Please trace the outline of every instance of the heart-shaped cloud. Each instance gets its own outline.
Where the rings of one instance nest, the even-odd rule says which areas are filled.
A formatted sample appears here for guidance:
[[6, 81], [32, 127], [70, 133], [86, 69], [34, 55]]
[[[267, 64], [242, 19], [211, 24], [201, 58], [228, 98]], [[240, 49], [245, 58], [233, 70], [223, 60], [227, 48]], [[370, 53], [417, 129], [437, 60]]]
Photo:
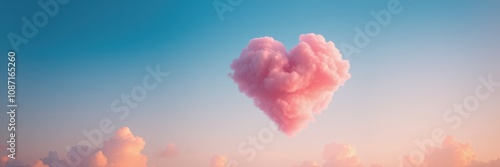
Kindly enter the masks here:
[[281, 131], [291, 136], [307, 126], [307, 124], [314, 119], [313, 114], [320, 114], [322, 110], [326, 109], [333, 96], [334, 92], [350, 78], [349, 70], [350, 66], [348, 61], [343, 59], [339, 51], [331, 41], [326, 42], [323, 36], [314, 34], [304, 34], [299, 37], [300, 42], [289, 53], [281, 42], [275, 40], [271, 37], [265, 37], [252, 39], [248, 45], [242, 52], [239, 57], [232, 62], [231, 67], [235, 72], [230, 75], [238, 85], [239, 90], [254, 100], [255, 105], [263, 111], [276, 123]]

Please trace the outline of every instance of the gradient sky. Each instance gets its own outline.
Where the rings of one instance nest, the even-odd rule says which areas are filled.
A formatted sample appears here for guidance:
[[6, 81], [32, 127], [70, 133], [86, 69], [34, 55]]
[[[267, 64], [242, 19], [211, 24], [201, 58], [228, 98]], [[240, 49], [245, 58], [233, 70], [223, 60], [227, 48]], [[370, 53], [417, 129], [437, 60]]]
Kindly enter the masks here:
[[[343, 42], [353, 44], [354, 27], [362, 27], [374, 19], [369, 12], [385, 9], [388, 1], [272, 1], [253, 1], [245, 0], [232, 11], [224, 14], [224, 20], [220, 21], [211, 1], [73, 1], [60, 7], [59, 13], [26, 44], [21, 44], [17, 52], [18, 74], [18, 156], [28, 163], [46, 156], [48, 151], [64, 152], [67, 145], [71, 146], [85, 138], [80, 131], [98, 127], [98, 121], [104, 117], [112, 118], [117, 127], [128, 126], [135, 135], [143, 137], [146, 143], [143, 153], [148, 156], [150, 165], [165, 166], [207, 166], [213, 155], [220, 154], [242, 162], [242, 166], [290, 166], [310, 159], [322, 164], [322, 151], [325, 145], [334, 141], [353, 145], [365, 165], [376, 163], [386, 166], [397, 166], [399, 155], [406, 155], [416, 148], [414, 141], [428, 138], [434, 128], [442, 128], [459, 141], [470, 143], [476, 151], [477, 158], [483, 161], [500, 158], [500, 125], [497, 120], [500, 116], [500, 88], [489, 98], [481, 102], [479, 109], [456, 130], [442, 119], [443, 112], [454, 104], [462, 102], [479, 84], [478, 77], [492, 74], [495, 81], [500, 81], [500, 38], [499, 1], [455, 1], [401, 0], [402, 12], [393, 16], [390, 24], [381, 31], [361, 53], [349, 57], [352, 77], [335, 95], [331, 104], [312, 124], [293, 138], [278, 132], [273, 141], [265, 146], [251, 163], [244, 162], [245, 156], [237, 153], [238, 144], [268, 126], [270, 121], [245, 95], [239, 92], [237, 86], [228, 75], [232, 70], [228, 67], [252, 38], [270, 36], [283, 43], [289, 49], [296, 45], [300, 34], [317, 33], [338, 45]], [[141, 83], [147, 72], [144, 67], [158, 65], [170, 74], [158, 88], [148, 93], [147, 98], [122, 121], [110, 109], [111, 102]], [[23, 16], [31, 17], [40, 8], [35, 1], [1, 1], [0, 30], [4, 37], [0, 38], [0, 49], [5, 56], [12, 48], [6, 36], [10, 31], [20, 35]], [[167, 159], [155, 156], [169, 143], [175, 143], [181, 152], [179, 156]], [[0, 128], [7, 124], [7, 114], [0, 114]], [[2, 127], [0, 140], [7, 140], [7, 129]], [[6, 58], [1, 58], [1, 64], [7, 64]], [[0, 101], [6, 101], [6, 96], [2, 95]], [[1, 73], [0, 78], [6, 78], [6, 73]], [[6, 87], [6, 82], [1, 82], [0, 87]]]

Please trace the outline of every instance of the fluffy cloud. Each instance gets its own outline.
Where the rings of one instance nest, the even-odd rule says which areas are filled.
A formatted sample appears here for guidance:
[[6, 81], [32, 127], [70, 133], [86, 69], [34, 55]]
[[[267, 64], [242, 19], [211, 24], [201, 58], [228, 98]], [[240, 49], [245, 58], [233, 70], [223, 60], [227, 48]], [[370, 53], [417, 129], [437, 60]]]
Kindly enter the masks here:
[[93, 155], [90, 159], [90, 167], [107, 167], [108, 161], [107, 157], [104, 155], [102, 151], [99, 151]]
[[447, 136], [442, 143], [441, 147], [434, 148], [431, 153], [426, 156], [424, 160], [424, 164], [428, 167], [465, 167], [469, 166], [474, 159], [475, 158], [475, 154], [470, 144], [466, 143], [460, 143], [455, 141], [451, 136]]
[[216, 155], [214, 156], [213, 156], [210, 162], [210, 167], [225, 167], [225, 165], [227, 161], [227, 157], [220, 155]]
[[6, 156], [2, 156], [0, 159], [0, 167], [30, 167], [33, 165], [27, 165], [23, 163], [23, 162], [18, 159], [12, 160], [14, 159], [11, 159]]
[[79, 166], [92, 167], [146, 167], [148, 160], [146, 156], [141, 153], [146, 143], [142, 138], [138, 136], [134, 136], [128, 127], [124, 127], [117, 130], [113, 136], [108, 140], [103, 143], [103, 147], [101, 149], [91, 150], [91, 153], [86, 156], [75, 156], [78, 150], [87, 149], [86, 147], [81, 146], [77, 146], [71, 147], [67, 154], [66, 160], [62, 160], [58, 158], [57, 152], [49, 152], [48, 156], [42, 159], [42, 162], [51, 166], [54, 166], [54, 164], [60, 164], [63, 166], [71, 166], [69, 161], [68, 163], [68, 158], [73, 157], [73, 164], [79, 164]]
[[304, 34], [299, 37], [299, 43], [289, 53], [281, 42], [277, 41], [270, 37], [265, 37], [252, 39], [248, 45], [242, 52], [239, 57], [232, 62], [231, 67], [234, 71], [230, 76], [237, 83], [239, 90], [254, 100], [255, 105], [259, 108], [278, 125], [280, 130], [289, 135], [293, 135], [307, 126], [307, 124], [313, 120], [313, 114], [320, 114], [329, 104], [335, 91], [347, 81], [350, 77], [349, 71], [350, 66], [348, 61], [343, 59], [339, 51], [331, 41], [327, 42], [323, 36], [314, 34]]
[[[83, 159], [80, 166], [89, 167], [147, 167], [147, 157], [141, 153], [145, 145], [145, 141], [140, 137], [133, 135], [129, 128], [120, 128], [108, 141], [104, 142], [102, 149], [94, 150], [91, 155]], [[500, 159], [485, 162], [479, 161], [475, 159], [475, 154], [470, 144], [457, 142], [451, 136], [447, 136], [440, 146], [430, 149], [433, 151], [425, 156], [424, 163], [417, 167], [500, 167]], [[356, 154], [356, 149], [352, 146], [348, 144], [342, 144], [333, 142], [324, 146], [323, 155], [324, 162], [323, 167], [362, 167], [360, 160]], [[64, 161], [59, 159], [56, 152], [49, 152], [47, 157], [37, 161], [31, 165], [27, 165], [18, 160], [11, 160], [6, 156], [0, 157], [0, 167], [55, 167], [51, 162], [60, 162], [65, 165]], [[216, 155], [210, 159], [210, 167], [224, 167], [228, 160], [226, 156]], [[315, 161], [305, 161], [300, 165], [296, 165], [293, 167], [320, 167]], [[71, 147], [70, 152], [75, 150], [79, 147]], [[383, 167], [380, 165], [372, 165], [369, 167]], [[175, 148], [173, 143], [170, 148]]]
[[49, 167], [49, 166], [43, 163], [42, 160], [38, 160], [31, 166], [34, 167]]
[[345, 144], [341, 144], [334, 142], [325, 146], [323, 153], [323, 159], [327, 162], [322, 166], [327, 167], [360, 167], [362, 166], [359, 158], [357, 157], [355, 147], [354, 149], [351, 145]]
[[56, 151], [50, 151], [47, 156], [48, 157], [43, 158], [42, 160], [44, 164], [49, 164], [49, 165], [53, 163], [53, 162], [60, 161], [58, 154]]
[[[324, 162], [323, 167], [363, 167], [359, 157], [358, 157], [356, 153], [356, 149], [352, 146], [348, 144], [343, 144], [335, 142], [331, 142], [333, 143], [328, 144], [324, 147], [323, 154], [323, 158]], [[301, 165], [297, 166], [297, 165], [293, 167], [319, 167], [319, 165], [313, 161], [306, 161]], [[382, 167], [381, 165], [373, 164], [369, 166], [372, 167]]]
[[166, 158], [168, 158], [176, 156], [180, 153], [179, 152], [175, 144], [171, 143], [169, 143], [165, 149], [160, 152], [160, 156]]
[[484, 162], [476, 160], [475, 152], [470, 144], [466, 143], [462, 143], [455, 141], [453, 137], [447, 136], [439, 147], [433, 148], [426, 156], [421, 166], [428, 167], [500, 167], [500, 159], [493, 160], [488, 162]]
[[[476, 157], [471, 145], [467, 143], [462, 143], [455, 141], [453, 137], [447, 135], [440, 146], [434, 148], [430, 148], [431, 150], [425, 157], [422, 164], [411, 164], [416, 167], [500, 167], [500, 158], [486, 162], [479, 161], [475, 159]], [[361, 167], [363, 166], [356, 154], [356, 149], [352, 146], [348, 144], [343, 144], [332, 142], [324, 147], [323, 158], [325, 162], [322, 167]], [[318, 167], [318, 165], [311, 161], [307, 161], [300, 165], [296, 165], [292, 167]], [[382, 167], [381, 165], [373, 164], [369, 167]]]
[[3, 156], [1, 157], [0, 158], [0, 167], [6, 166], [8, 160], [9, 160], [8, 156]]
[[[0, 167], [2, 167], [6, 166], [7, 162], [9, 159], [10, 158], [6, 155], [0, 154]], [[1, 144], [0, 145], [0, 149], [2, 150], [6, 150], [7, 147]]]
[[101, 157], [102, 159], [107, 158], [108, 166], [125, 167], [147, 167], [147, 157], [141, 153], [141, 152], [146, 144], [142, 137], [134, 136], [128, 127], [124, 127], [116, 131], [115, 135], [110, 139], [103, 144], [102, 153], [106, 157]]

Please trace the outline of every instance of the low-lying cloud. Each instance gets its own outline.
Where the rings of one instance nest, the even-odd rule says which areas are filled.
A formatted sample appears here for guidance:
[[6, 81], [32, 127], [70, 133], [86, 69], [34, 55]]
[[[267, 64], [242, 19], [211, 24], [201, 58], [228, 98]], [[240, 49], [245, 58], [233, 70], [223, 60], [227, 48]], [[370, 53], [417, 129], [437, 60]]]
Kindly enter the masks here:
[[179, 153], [178, 149], [176, 145], [172, 143], [168, 143], [170, 144], [167, 144], [166, 148], [164, 149], [159, 153], [160, 157], [167, 158], [175, 157], [175, 156], [179, 155]]
[[215, 155], [211, 158], [210, 163], [210, 167], [226, 167], [227, 159], [227, 157], [220, 155]]
[[347, 167], [360, 167], [362, 166], [359, 158], [357, 157], [355, 148], [348, 144], [342, 144], [334, 142], [331, 143], [325, 146], [323, 153], [323, 159], [326, 161], [323, 166], [326, 167], [340, 167], [338, 166]]

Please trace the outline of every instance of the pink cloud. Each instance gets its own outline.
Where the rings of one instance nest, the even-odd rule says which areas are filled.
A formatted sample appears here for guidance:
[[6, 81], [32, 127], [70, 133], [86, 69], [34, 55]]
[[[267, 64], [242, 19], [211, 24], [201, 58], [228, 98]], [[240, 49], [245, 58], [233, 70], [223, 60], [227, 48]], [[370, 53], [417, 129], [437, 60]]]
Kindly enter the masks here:
[[104, 155], [102, 151], [98, 151], [96, 154], [92, 155], [92, 157], [90, 159], [90, 167], [107, 167], [108, 161], [107, 157]]
[[[469, 143], [463, 143], [455, 141], [452, 136], [446, 136], [442, 143], [438, 146], [430, 149], [427, 153], [422, 163], [420, 164], [411, 164], [419, 167], [500, 167], [500, 159], [484, 162], [476, 160], [476, 155], [472, 147]], [[405, 160], [413, 163], [406, 155]]]
[[17, 159], [12, 159], [7, 156], [2, 156], [0, 159], [0, 167], [29, 167], [33, 165], [27, 165], [25, 164], [20, 160], [16, 158]]
[[0, 166], [6, 166], [7, 162], [9, 159], [9, 157], [7, 156], [2, 156], [0, 159]]
[[[6, 166], [7, 162], [9, 159], [10, 158], [6, 155], [0, 155], [0, 167]], [[2, 150], [6, 150], [7, 147], [1, 144], [0, 145], [0, 149]]]
[[500, 167], [500, 159], [494, 160], [487, 162], [483, 162], [475, 160], [476, 156], [475, 153], [471, 145], [467, 143], [462, 143], [455, 141], [453, 137], [447, 136], [439, 147], [433, 148], [430, 153], [427, 154], [423, 162], [423, 166], [430, 167]]
[[44, 164], [41, 160], [37, 160], [32, 166], [33, 167], [49, 167], [49, 165]]
[[[112, 137], [104, 142], [102, 149], [90, 150], [91, 153], [87, 156], [75, 158], [72, 160], [78, 159], [78, 163], [73, 162], [72, 165], [80, 164], [78, 166], [93, 167], [147, 167], [148, 159], [142, 152], [146, 143], [140, 136], [134, 136], [128, 127], [124, 127], [117, 130]], [[66, 160], [60, 159], [55, 151], [51, 151], [46, 157], [39, 160], [33, 165], [25, 165], [19, 160], [11, 160], [4, 155], [0, 160], [0, 167], [25, 167], [29, 166], [36, 167], [63, 166], [64, 167], [71, 166], [67, 158]], [[70, 157], [70, 153], [74, 153], [83, 148], [86, 149], [90, 149], [80, 145], [70, 147], [66, 157]]]
[[160, 152], [160, 156], [166, 158], [168, 158], [176, 156], [180, 153], [179, 152], [175, 144], [171, 143], [169, 143], [165, 149]]
[[213, 156], [210, 162], [210, 167], [225, 167], [225, 165], [227, 162], [227, 157], [220, 155], [216, 155], [214, 156]]
[[116, 131], [114, 136], [103, 144], [102, 152], [107, 159], [108, 166], [131, 167], [147, 167], [147, 157], [141, 153], [141, 152], [146, 144], [142, 137], [134, 136], [128, 127], [124, 127]]
[[[80, 161], [71, 163], [74, 165], [79, 164], [79, 166], [94, 167], [147, 167], [148, 159], [142, 152], [146, 143], [142, 138], [133, 134], [128, 127], [124, 127], [117, 130], [112, 137], [104, 142], [102, 148], [94, 150], [87, 156], [81, 157]], [[54, 163], [62, 164], [66, 166], [71, 166], [67, 159], [65, 160], [60, 160], [58, 157], [56, 152], [49, 152], [49, 156], [43, 159], [46, 164], [54, 165]], [[67, 154], [67, 157], [69, 157], [70, 153], [76, 153], [78, 149], [82, 147], [78, 145], [71, 148]]]
[[357, 157], [355, 148], [348, 144], [341, 144], [334, 142], [325, 146], [323, 153], [323, 159], [327, 162], [322, 166], [327, 167], [339, 167], [337, 166], [346, 167], [360, 167], [362, 166], [359, 158]]
[[[485, 167], [500, 167], [500, 159], [493, 160], [488, 162], [477, 161], [475, 154], [471, 145], [467, 143], [461, 143], [454, 140], [452, 136], [447, 136], [439, 147], [431, 148], [432, 151], [427, 154], [422, 164], [418, 165], [414, 164], [415, 167]], [[339, 166], [346, 167], [361, 167], [363, 166], [359, 158], [357, 157], [355, 148], [348, 144], [341, 144], [334, 142], [325, 146], [323, 154], [323, 158], [325, 161], [323, 167], [335, 167]], [[373, 164], [369, 167], [382, 167], [381, 165]]]
[[470, 165], [472, 161], [475, 157], [475, 154], [470, 144], [466, 143], [460, 143], [455, 141], [451, 136], [447, 136], [442, 143], [440, 147], [432, 149], [432, 153], [427, 155], [425, 158], [424, 163], [429, 167], [465, 167]]
[[313, 114], [320, 114], [322, 110], [326, 109], [332, 98], [335, 91], [347, 81], [350, 77], [349, 71], [350, 66], [348, 61], [343, 59], [339, 51], [331, 41], [327, 42], [323, 36], [314, 34], [304, 34], [299, 37], [299, 43], [289, 53], [281, 42], [277, 41], [270, 37], [265, 37], [252, 39], [248, 45], [242, 52], [239, 57], [232, 62], [231, 67], [234, 71], [231, 76], [238, 86], [239, 90], [254, 100], [255, 105], [259, 108], [278, 125], [280, 130], [289, 135], [292, 136], [305, 127], [314, 119]]

